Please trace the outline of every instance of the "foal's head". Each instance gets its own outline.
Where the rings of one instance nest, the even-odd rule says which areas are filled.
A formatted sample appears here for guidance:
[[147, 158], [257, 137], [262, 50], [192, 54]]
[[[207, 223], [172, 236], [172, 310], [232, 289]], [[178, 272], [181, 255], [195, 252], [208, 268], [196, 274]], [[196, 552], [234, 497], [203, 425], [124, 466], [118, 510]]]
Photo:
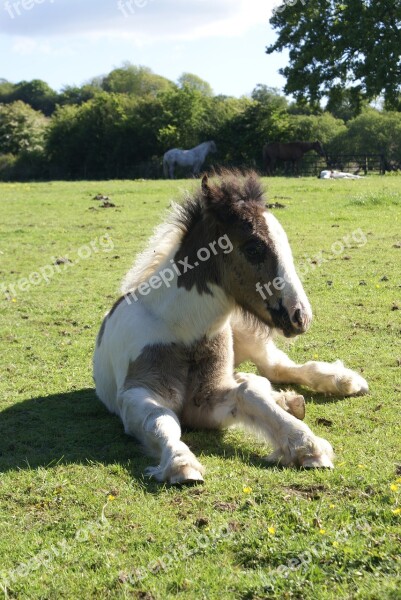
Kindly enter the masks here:
[[205, 175], [202, 181], [202, 190], [204, 206], [208, 220], [213, 219], [219, 234], [227, 235], [234, 249], [230, 253], [221, 255], [221, 284], [225, 291], [243, 308], [256, 316], [269, 326], [280, 329], [288, 338], [306, 331], [312, 318], [311, 308], [301, 283], [295, 271], [291, 250], [285, 232], [275, 217], [267, 211], [260, 181], [253, 171], [245, 176], [235, 173], [229, 172], [210, 182]]

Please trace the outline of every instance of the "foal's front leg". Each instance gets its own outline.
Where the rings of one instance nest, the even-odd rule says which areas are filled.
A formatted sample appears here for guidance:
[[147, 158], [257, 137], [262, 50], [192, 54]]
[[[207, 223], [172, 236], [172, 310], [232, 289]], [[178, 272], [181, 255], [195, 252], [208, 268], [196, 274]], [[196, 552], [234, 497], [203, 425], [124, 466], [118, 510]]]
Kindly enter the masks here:
[[125, 428], [125, 432], [136, 437], [144, 446], [147, 451], [159, 460], [159, 465], [146, 469], [146, 473], [160, 482], [166, 482], [172, 484], [178, 484], [202, 482], [204, 469], [185, 443], [181, 441], [181, 429], [179, 420], [176, 413], [162, 405], [162, 399], [144, 387], [134, 387], [123, 391], [118, 397], [119, 411]]
[[369, 388], [367, 383], [361, 375], [345, 367], [342, 361], [338, 360], [332, 363], [317, 361], [312, 361], [299, 365], [294, 362], [283, 352], [276, 347], [273, 341], [269, 341], [255, 359], [259, 372], [273, 383], [294, 383], [309, 387], [314, 391], [329, 394], [348, 396], [367, 394]]
[[364, 378], [357, 373], [344, 367], [341, 361], [331, 363], [312, 361], [299, 365], [294, 362], [282, 351], [276, 347], [269, 334], [269, 330], [263, 325], [255, 326], [250, 330], [240, 314], [236, 314], [233, 319], [234, 337], [235, 363], [237, 365], [246, 360], [250, 360], [257, 366], [259, 373], [273, 383], [282, 384], [298, 384], [306, 386], [315, 391], [327, 394], [350, 396], [366, 394], [369, 390], [368, 385]]
[[[263, 377], [246, 373], [237, 373], [236, 377], [237, 383], [231, 390], [225, 393], [220, 402], [215, 405], [213, 411], [213, 417], [217, 426], [223, 427], [241, 423], [264, 434], [274, 446], [274, 453], [267, 457], [268, 462], [280, 464], [286, 466], [299, 466], [307, 468], [333, 468], [333, 462], [334, 453], [329, 442], [314, 435], [307, 425], [281, 408], [277, 392], [273, 392], [270, 383]], [[282, 392], [284, 403], [286, 393]]]

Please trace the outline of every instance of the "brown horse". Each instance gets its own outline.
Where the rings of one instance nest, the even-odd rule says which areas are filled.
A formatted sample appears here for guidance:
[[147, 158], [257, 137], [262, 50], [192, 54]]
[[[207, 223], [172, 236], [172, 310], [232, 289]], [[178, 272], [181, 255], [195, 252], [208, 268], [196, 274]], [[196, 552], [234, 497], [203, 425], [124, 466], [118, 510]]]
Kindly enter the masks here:
[[268, 175], [272, 175], [275, 169], [277, 160], [292, 162], [294, 174], [298, 173], [300, 163], [304, 154], [314, 149], [322, 157], [327, 158], [324, 149], [319, 141], [314, 142], [295, 142], [285, 143], [275, 142], [266, 144], [263, 148], [263, 159], [266, 169]]

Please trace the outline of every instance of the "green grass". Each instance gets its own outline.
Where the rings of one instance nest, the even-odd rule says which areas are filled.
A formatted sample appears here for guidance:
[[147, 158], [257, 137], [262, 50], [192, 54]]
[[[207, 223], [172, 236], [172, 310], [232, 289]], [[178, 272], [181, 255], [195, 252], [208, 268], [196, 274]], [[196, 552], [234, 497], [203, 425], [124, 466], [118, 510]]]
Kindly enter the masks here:
[[[204, 487], [179, 489], [156, 485], [141, 474], [153, 462], [141, 453], [135, 441], [123, 434], [122, 424], [95, 399], [91, 373], [91, 360], [95, 337], [103, 315], [117, 297], [120, 280], [177, 192], [196, 182], [90, 182], [27, 184], [0, 184], [0, 281], [4, 284], [0, 297], [1, 374], [0, 387], [0, 582], [8, 581], [4, 597], [30, 599], [141, 598], [163, 600], [176, 597], [192, 599], [401, 599], [400, 554], [401, 530], [401, 455], [400, 432], [401, 365], [401, 266], [401, 195], [399, 178], [375, 177], [357, 181], [328, 181], [274, 178], [268, 181], [270, 202], [282, 202], [287, 208], [274, 211], [287, 230], [316, 317], [310, 332], [284, 347], [295, 361], [343, 359], [349, 367], [363, 372], [372, 390], [367, 398], [327, 398], [305, 391], [308, 425], [334, 445], [337, 456], [334, 472], [266, 468], [260, 459], [268, 450], [261, 442], [238, 430], [220, 433], [186, 432], [183, 437], [208, 469]], [[99, 192], [110, 196], [116, 207], [102, 209], [92, 197]], [[59, 265], [47, 284], [41, 276], [57, 258], [72, 261]], [[38, 271], [35, 285], [22, 281]]]

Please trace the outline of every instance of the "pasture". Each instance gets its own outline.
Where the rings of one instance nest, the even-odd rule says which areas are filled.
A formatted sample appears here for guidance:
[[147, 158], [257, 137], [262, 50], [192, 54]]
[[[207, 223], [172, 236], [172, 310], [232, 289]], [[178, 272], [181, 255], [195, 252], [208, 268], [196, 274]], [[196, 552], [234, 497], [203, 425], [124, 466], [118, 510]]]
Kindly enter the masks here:
[[[9, 598], [38, 599], [81, 598], [210, 599], [399, 599], [401, 584], [401, 455], [400, 430], [401, 368], [401, 194], [399, 177], [386, 176], [354, 181], [273, 178], [266, 181], [269, 202], [286, 206], [272, 209], [288, 233], [295, 260], [315, 313], [311, 330], [293, 342], [280, 343], [295, 361], [342, 359], [347, 366], [363, 373], [371, 388], [368, 397], [328, 398], [304, 390], [307, 406], [306, 421], [316, 434], [330, 440], [336, 453], [335, 471], [307, 471], [265, 467], [262, 458], [269, 450], [249, 434], [234, 429], [223, 433], [187, 431], [182, 437], [206, 467], [205, 485], [180, 489], [156, 484], [141, 474], [152, 462], [95, 397], [91, 364], [95, 338], [103, 316], [118, 297], [119, 283], [172, 199], [180, 198], [180, 190], [200, 184], [195, 181], [126, 181], [20, 184], [0, 184], [1, 219], [0, 224], [0, 325], [2, 365], [0, 384], [0, 593]], [[108, 202], [93, 199], [98, 193], [110, 197]]]

